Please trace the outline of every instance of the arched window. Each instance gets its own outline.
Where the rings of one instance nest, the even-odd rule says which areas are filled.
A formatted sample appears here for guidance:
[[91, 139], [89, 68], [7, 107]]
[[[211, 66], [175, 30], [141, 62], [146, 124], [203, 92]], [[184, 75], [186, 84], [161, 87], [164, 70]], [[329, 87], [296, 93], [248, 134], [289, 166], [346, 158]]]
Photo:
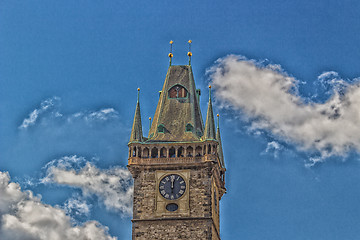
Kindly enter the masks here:
[[169, 157], [171, 158], [175, 157], [175, 148], [173, 147], [172, 146], [169, 150]]
[[195, 150], [195, 156], [198, 156], [196, 157], [201, 156], [202, 156], [202, 148], [199, 146], [197, 146]]
[[144, 158], [148, 158], [149, 156], [149, 150], [146, 146], [143, 151], [143, 156]]
[[173, 87], [169, 89], [168, 94], [169, 98], [186, 98], [188, 94], [187, 90], [182, 86], [180, 85], [177, 85], [173, 86]]
[[193, 149], [190, 145], [188, 148], [187, 146], [186, 153], [187, 158], [188, 157], [192, 157], [193, 155]]
[[181, 147], [179, 149], [178, 147], [178, 152], [177, 157], [185, 157], [183, 156], [184, 152], [184, 148], [182, 147]]
[[160, 156], [161, 158], [165, 158], [167, 154], [167, 149], [164, 147], [160, 149]]
[[158, 150], [155, 146], [153, 149], [152, 147], [151, 154], [151, 158], [157, 158], [158, 156]]
[[136, 147], [134, 147], [133, 150], [133, 157], [136, 157]]

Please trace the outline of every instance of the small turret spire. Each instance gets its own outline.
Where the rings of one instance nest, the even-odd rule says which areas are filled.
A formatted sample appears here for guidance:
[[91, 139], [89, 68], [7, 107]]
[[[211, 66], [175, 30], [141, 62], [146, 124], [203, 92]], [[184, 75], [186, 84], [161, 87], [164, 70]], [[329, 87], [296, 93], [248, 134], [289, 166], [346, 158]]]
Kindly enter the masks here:
[[221, 138], [220, 134], [219, 121], [219, 114], [217, 114], [217, 126], [216, 139], [218, 142], [218, 146], [217, 151], [219, 158], [221, 166], [221, 167], [225, 168], [224, 158], [223, 154]]
[[149, 137], [147, 138], [150, 138], [150, 133], [151, 127], [152, 119], [153, 118], [149, 117], [149, 135], [148, 133]]
[[192, 40], [190, 40], [188, 41], [189, 45], [189, 50], [187, 54], [189, 57], [189, 65], [191, 65], [191, 55], [192, 57], [191, 46]]
[[209, 100], [207, 114], [205, 126], [204, 139], [207, 140], [214, 140], [216, 139], [215, 128], [214, 118], [213, 113], [211, 97], [211, 86], [209, 86]]
[[170, 43], [170, 51], [168, 55], [170, 59], [169, 64], [171, 67], [173, 54], [172, 51], [172, 47], [173, 41], [172, 40], [168, 43]]
[[141, 121], [140, 104], [139, 100], [140, 88], [136, 89], [138, 90], [137, 102], [136, 106], [134, 119], [132, 129], [130, 138], [130, 142], [142, 142], [143, 140], [142, 126]]

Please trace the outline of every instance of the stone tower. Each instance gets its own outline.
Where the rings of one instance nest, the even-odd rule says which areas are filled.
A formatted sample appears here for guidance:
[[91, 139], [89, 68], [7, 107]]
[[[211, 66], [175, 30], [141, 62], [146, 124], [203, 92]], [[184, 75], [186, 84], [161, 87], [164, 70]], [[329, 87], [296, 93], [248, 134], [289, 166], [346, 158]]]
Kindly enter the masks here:
[[171, 66], [172, 53], [169, 54], [170, 64], [160, 96], [148, 137], [144, 137], [142, 132], [139, 93], [129, 145], [128, 167], [134, 179], [134, 192], [132, 230], [132, 239], [220, 239], [219, 214], [219, 202], [225, 191], [225, 168], [220, 137], [219, 124], [216, 131], [210, 94], [207, 112], [206, 122], [204, 127], [199, 103], [200, 97], [200, 90], [196, 89], [190, 62], [191, 52], [189, 52], [189, 65]]

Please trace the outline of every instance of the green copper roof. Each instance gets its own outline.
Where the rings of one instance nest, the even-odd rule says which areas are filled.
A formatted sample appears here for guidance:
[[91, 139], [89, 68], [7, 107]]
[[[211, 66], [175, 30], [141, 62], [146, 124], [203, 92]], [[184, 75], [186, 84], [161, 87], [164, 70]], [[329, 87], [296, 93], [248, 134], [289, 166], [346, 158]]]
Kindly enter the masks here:
[[205, 129], [203, 140], [211, 139], [212, 140], [216, 139], [215, 128], [214, 118], [213, 113], [211, 97], [211, 88], [209, 88], [209, 100], [207, 114], [206, 120]]
[[[185, 142], [200, 141], [203, 134], [203, 123], [195, 85], [191, 66], [187, 65], [174, 65], [169, 67], [161, 93], [159, 99], [157, 107], [149, 133], [149, 137], [148, 142]], [[176, 92], [180, 92], [179, 89], [183, 92], [175, 97], [169, 92], [177, 88]]]
[[131, 135], [130, 138], [130, 142], [141, 142], [143, 141], [143, 137], [141, 119], [140, 107], [139, 98], [139, 91], [138, 93], [138, 98], [135, 113], [132, 129]]

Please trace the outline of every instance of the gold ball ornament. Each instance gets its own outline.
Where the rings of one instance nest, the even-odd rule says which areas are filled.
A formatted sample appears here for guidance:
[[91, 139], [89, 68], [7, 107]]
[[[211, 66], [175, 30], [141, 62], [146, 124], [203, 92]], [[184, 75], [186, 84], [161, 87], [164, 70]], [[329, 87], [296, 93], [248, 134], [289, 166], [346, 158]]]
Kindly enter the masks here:
[[171, 58], [174, 56], [172, 55], [174, 54], [170, 53], [167, 55]]
[[188, 56], [192, 56], [192, 52], [188, 52], [187, 54]]
[[137, 88], [138, 91], [140, 91], [140, 88]]

